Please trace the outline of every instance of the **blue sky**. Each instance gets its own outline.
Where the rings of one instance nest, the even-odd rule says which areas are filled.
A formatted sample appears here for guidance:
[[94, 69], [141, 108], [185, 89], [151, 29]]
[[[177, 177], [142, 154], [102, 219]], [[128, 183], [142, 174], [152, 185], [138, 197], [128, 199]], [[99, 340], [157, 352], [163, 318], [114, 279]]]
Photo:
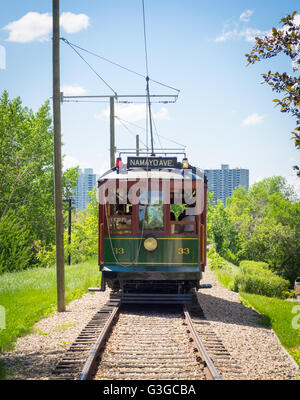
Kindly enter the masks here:
[[[265, 85], [261, 85], [261, 73], [278, 70], [292, 73], [291, 61], [285, 56], [261, 62], [256, 65], [247, 67], [244, 55], [253, 48], [253, 36], [266, 34], [273, 26], [277, 26], [281, 18], [297, 9], [299, 2], [292, 0], [285, 2], [264, 0], [260, 1], [213, 0], [209, 2], [198, 0], [145, 0], [146, 22], [150, 78], [180, 89], [178, 101], [174, 104], [153, 104], [154, 119], [158, 134], [185, 145], [188, 157], [193, 164], [203, 168], [218, 168], [221, 164], [250, 169], [250, 184], [267, 176], [283, 175], [300, 190], [299, 180], [295, 179], [291, 167], [299, 162], [299, 153], [294, 146], [289, 134], [295, 125], [295, 120], [276, 109], [272, 100], [277, 96]], [[2, 7], [0, 18], [0, 45], [5, 48], [6, 58], [5, 69], [0, 69], [0, 91], [8, 90], [10, 97], [20, 96], [24, 104], [36, 111], [52, 94], [52, 63], [51, 28], [52, 0], [11, 0]], [[145, 63], [141, 0], [88, 1], [61, 0], [61, 36], [78, 45], [145, 75]], [[92, 167], [99, 174], [109, 166], [109, 124], [107, 103], [64, 103], [62, 107], [62, 128], [66, 166]], [[112, 93], [65, 43], [61, 43], [61, 85], [65, 94], [103, 95]], [[145, 80], [102, 61], [90, 55], [81, 53], [118, 94], [145, 94]], [[141, 141], [145, 142], [145, 104], [117, 104], [116, 115], [142, 128], [127, 124], [130, 132], [121, 125], [116, 123], [116, 143], [118, 148], [135, 146], [135, 134], [140, 133]], [[152, 94], [173, 94], [174, 92], [151, 82], [150, 89]], [[161, 137], [161, 144], [165, 147], [175, 146]], [[155, 134], [156, 146], [161, 147]]]

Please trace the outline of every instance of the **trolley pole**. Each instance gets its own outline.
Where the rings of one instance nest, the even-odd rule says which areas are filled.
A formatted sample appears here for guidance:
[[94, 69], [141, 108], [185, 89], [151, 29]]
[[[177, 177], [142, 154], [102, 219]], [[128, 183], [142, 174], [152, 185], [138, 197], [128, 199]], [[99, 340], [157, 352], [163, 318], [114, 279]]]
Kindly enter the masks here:
[[61, 135], [60, 94], [60, 54], [59, 43], [60, 39], [59, 16], [59, 0], [53, 0], [53, 113], [54, 135], [54, 177], [55, 205], [56, 237], [56, 265], [57, 287], [57, 310], [61, 312], [65, 311], [65, 284], [64, 261], [64, 233], [63, 218], [62, 195], [62, 171], [61, 148]]
[[139, 156], [139, 136], [137, 133], [136, 138], [136, 156]]
[[110, 96], [110, 167], [113, 168], [115, 164], [115, 123], [114, 118], [115, 120], [114, 107], [114, 97], [112, 96]]

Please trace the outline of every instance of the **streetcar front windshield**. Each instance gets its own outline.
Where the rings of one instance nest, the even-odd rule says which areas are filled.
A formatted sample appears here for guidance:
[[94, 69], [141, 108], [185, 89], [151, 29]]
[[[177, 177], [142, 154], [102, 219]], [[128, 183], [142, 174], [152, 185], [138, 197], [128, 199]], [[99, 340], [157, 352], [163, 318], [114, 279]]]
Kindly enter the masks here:
[[142, 191], [139, 197], [140, 201], [139, 208], [139, 231], [148, 230], [157, 230], [164, 231], [164, 216], [163, 197], [163, 193], [161, 190], [153, 191]]

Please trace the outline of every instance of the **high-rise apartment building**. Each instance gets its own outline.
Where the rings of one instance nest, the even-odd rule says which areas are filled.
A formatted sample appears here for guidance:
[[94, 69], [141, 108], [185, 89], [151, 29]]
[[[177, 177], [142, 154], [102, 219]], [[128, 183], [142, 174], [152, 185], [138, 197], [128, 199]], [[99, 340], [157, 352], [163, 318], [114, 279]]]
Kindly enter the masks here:
[[87, 168], [83, 170], [79, 170], [79, 175], [77, 179], [77, 185], [75, 190], [74, 201], [74, 208], [76, 209], [83, 210], [87, 208], [87, 205], [90, 199], [89, 195], [89, 191], [92, 191], [96, 185], [96, 174], [93, 173], [93, 169], [89, 168]]
[[204, 170], [206, 176], [208, 180], [208, 190], [214, 193], [213, 198], [214, 202], [219, 199], [223, 202], [224, 206], [226, 202], [226, 198], [232, 196], [234, 189], [240, 186], [245, 187], [247, 191], [249, 187], [249, 170], [247, 169], [233, 168], [235, 169], [229, 169], [229, 165], [225, 164], [221, 164], [221, 169], [210, 169]]

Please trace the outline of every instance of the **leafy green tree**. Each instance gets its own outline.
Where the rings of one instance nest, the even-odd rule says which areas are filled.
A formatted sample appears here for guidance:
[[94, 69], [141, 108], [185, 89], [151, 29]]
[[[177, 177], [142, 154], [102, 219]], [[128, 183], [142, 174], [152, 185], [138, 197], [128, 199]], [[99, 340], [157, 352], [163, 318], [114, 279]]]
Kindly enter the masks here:
[[253, 185], [248, 192], [240, 188], [235, 191], [232, 197], [228, 199], [226, 210], [227, 217], [231, 220], [238, 237], [235, 253], [239, 260], [248, 259], [256, 261], [264, 261], [269, 264], [274, 271], [280, 275], [292, 281], [299, 273], [300, 251], [300, 201], [296, 197], [291, 187], [287, 185], [284, 178], [280, 177], [271, 177], [264, 180]]
[[[274, 99], [275, 105], [281, 107], [280, 111], [286, 113], [291, 113], [296, 119], [296, 126], [292, 134], [296, 148], [300, 149], [300, 78], [298, 72], [300, 65], [300, 25], [295, 21], [296, 11], [291, 14], [281, 19], [282, 27], [281, 29], [272, 28], [272, 33], [263, 38], [255, 37], [256, 43], [250, 54], [245, 54], [249, 65], [261, 60], [277, 56], [282, 52], [289, 57], [293, 66], [294, 75], [285, 72], [281, 73], [277, 72], [273, 73], [270, 71], [262, 76], [265, 82], [271, 86], [272, 90], [283, 95], [281, 99]], [[298, 175], [300, 176], [299, 166], [294, 168], [299, 170]]]
[[218, 253], [222, 256], [228, 259], [233, 262], [237, 261], [234, 255], [237, 245], [237, 235], [234, 229], [234, 225], [230, 219], [222, 202], [219, 200], [214, 204], [210, 204], [208, 210], [207, 226], [208, 232], [208, 236], [213, 242]]
[[10, 211], [0, 220], [0, 273], [7, 271], [20, 270], [29, 265], [32, 260], [33, 256], [30, 237], [29, 233], [15, 215]]
[[[83, 261], [92, 257], [96, 257], [98, 253], [98, 204], [96, 198], [96, 188], [90, 192], [90, 200], [88, 206], [86, 210], [80, 212], [76, 212], [74, 220], [75, 220], [72, 230], [72, 241], [70, 249], [71, 257], [74, 262], [78, 262]], [[66, 246], [66, 250], [69, 248]]]
[[[18, 222], [17, 226], [21, 227], [19, 232], [26, 232], [27, 244], [34, 256], [38, 250], [39, 244], [50, 245], [54, 243], [55, 235], [54, 202], [53, 149], [53, 133], [49, 102], [45, 102], [36, 113], [23, 106], [20, 98], [10, 100], [7, 92], [5, 90], [0, 98], [0, 223], [4, 224], [8, 223], [8, 219], [13, 215]], [[65, 172], [63, 179], [65, 193], [69, 193], [73, 188], [76, 181], [76, 168]], [[35, 257], [31, 257], [30, 264], [36, 261]], [[3, 249], [3, 244], [1, 244], [0, 253]], [[7, 265], [11, 262], [7, 259]], [[25, 263], [23, 267], [29, 266]]]

